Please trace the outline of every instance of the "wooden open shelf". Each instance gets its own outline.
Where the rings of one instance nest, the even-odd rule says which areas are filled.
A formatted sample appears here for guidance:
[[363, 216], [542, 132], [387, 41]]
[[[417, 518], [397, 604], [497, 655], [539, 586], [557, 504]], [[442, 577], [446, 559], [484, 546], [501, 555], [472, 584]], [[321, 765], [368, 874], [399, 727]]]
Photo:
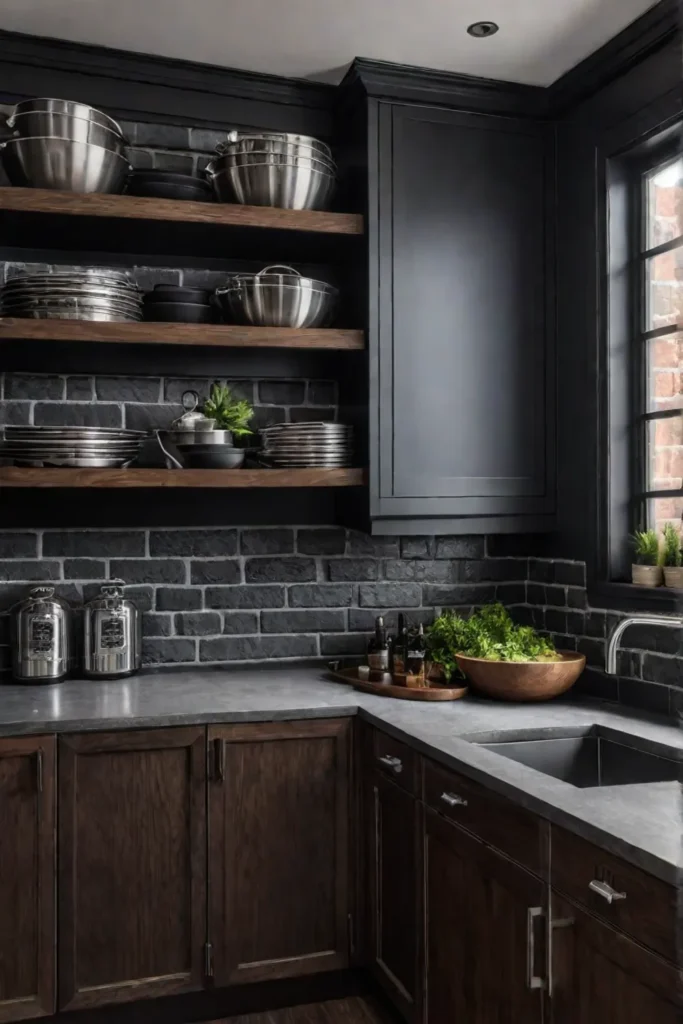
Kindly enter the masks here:
[[240, 348], [262, 348], [324, 350], [362, 350], [364, 346], [364, 332], [359, 330], [323, 329], [312, 328], [302, 329], [182, 323], [120, 322], [97, 322], [70, 320], [48, 320], [9, 318], [0, 318], [0, 343], [18, 340], [145, 344], [181, 346]]
[[359, 468], [337, 469], [264, 469], [208, 470], [197, 469], [171, 470], [159, 468], [95, 469], [10, 467], [0, 467], [0, 492], [4, 487], [21, 488], [239, 488], [296, 488], [351, 487], [364, 485], [366, 476], [365, 471]]
[[148, 220], [221, 226], [246, 227], [346, 235], [363, 235], [364, 221], [362, 215], [321, 211], [302, 211], [221, 203], [183, 201], [96, 193], [83, 194], [44, 189], [0, 187], [0, 210], [33, 213]]

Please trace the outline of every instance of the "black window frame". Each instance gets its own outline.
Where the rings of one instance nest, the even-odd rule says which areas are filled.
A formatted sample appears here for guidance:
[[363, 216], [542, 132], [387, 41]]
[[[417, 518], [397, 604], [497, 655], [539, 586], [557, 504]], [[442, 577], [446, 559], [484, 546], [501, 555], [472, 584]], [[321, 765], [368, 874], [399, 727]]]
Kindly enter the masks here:
[[683, 416], [682, 409], [652, 411], [648, 409], [649, 350], [651, 343], [661, 338], [674, 337], [681, 333], [682, 325], [678, 323], [648, 331], [646, 321], [648, 298], [647, 267], [651, 258], [683, 248], [683, 234], [658, 246], [648, 246], [648, 182], [653, 173], [681, 159], [680, 140], [666, 138], [662, 144], [634, 162], [631, 169], [630, 192], [630, 235], [632, 247], [629, 274], [632, 303], [631, 316], [632, 343], [630, 368], [632, 423], [631, 438], [631, 492], [630, 531], [649, 527], [647, 503], [653, 499], [683, 496], [683, 480], [680, 488], [665, 490], [651, 490], [648, 483], [649, 469], [649, 425], [654, 422]]
[[604, 255], [599, 295], [602, 314], [598, 334], [601, 340], [598, 356], [598, 413], [595, 427], [598, 440], [598, 463], [597, 524], [589, 563], [588, 600], [594, 607], [662, 612], [678, 610], [683, 602], [681, 590], [639, 587], [630, 583], [630, 556], [629, 534], [637, 527], [636, 504], [642, 497], [643, 460], [642, 425], [645, 412], [643, 326], [641, 320], [644, 297], [640, 284], [643, 220], [643, 179], [648, 172], [680, 155], [683, 124], [678, 103], [678, 114], [630, 147], [603, 156], [602, 171], [597, 173], [596, 186], [603, 196], [599, 249]]

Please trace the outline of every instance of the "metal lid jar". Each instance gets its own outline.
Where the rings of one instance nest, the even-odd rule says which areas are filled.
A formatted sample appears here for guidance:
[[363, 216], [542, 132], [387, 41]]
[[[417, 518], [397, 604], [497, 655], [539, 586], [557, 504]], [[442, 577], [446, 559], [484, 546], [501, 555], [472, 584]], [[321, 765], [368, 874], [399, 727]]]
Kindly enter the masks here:
[[140, 669], [142, 632], [140, 611], [133, 601], [124, 597], [123, 580], [112, 580], [102, 585], [99, 595], [84, 606], [84, 674], [89, 678], [114, 679], [132, 675]]
[[30, 590], [26, 598], [13, 607], [11, 616], [12, 648], [12, 669], [14, 678], [18, 681], [37, 683], [43, 682], [50, 683], [62, 681], [69, 671], [72, 644], [71, 633], [72, 624], [71, 620], [72, 610], [68, 603], [55, 595], [55, 586], [38, 586]]

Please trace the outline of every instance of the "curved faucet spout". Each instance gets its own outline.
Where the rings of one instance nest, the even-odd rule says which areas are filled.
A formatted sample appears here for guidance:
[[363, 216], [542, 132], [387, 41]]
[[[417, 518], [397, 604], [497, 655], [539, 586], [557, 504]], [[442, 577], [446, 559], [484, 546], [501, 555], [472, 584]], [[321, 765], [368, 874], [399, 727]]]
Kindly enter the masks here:
[[624, 619], [614, 628], [607, 641], [606, 666], [606, 672], [613, 675], [617, 672], [617, 653], [621, 639], [625, 631], [632, 625], [644, 625], [663, 626], [673, 628], [683, 628], [683, 617], [676, 616], [636, 615]]

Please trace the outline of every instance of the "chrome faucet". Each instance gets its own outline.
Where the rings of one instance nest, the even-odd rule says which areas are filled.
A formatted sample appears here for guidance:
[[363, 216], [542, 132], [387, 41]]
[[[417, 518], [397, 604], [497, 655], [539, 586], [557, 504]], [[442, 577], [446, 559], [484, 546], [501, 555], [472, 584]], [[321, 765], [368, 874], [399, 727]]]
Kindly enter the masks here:
[[675, 628], [683, 628], [683, 617], [675, 616], [638, 615], [625, 618], [614, 628], [607, 641], [606, 666], [606, 672], [615, 676], [617, 669], [617, 653], [620, 640], [626, 629], [633, 625], [644, 625], [663, 626]]

